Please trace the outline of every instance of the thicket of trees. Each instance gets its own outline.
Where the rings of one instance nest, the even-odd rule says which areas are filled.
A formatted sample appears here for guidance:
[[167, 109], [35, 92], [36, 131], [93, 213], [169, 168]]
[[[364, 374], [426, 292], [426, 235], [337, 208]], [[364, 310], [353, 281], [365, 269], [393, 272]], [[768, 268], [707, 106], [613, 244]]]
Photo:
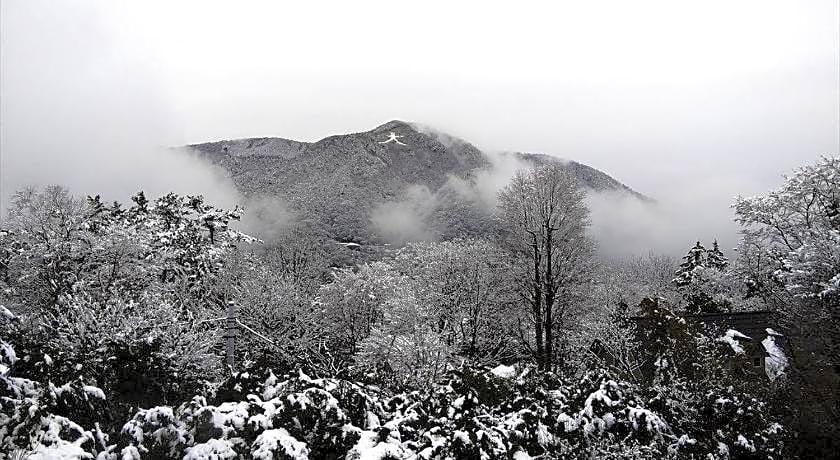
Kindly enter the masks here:
[[[601, 260], [586, 233], [588, 213], [578, 183], [561, 168], [550, 166], [518, 174], [502, 192], [490, 237], [407, 244], [378, 260], [354, 267], [331, 267], [320, 243], [298, 227], [272, 242], [258, 242], [230, 227], [241, 211], [216, 209], [197, 197], [164, 196], [152, 201], [138, 193], [127, 206], [104, 203], [97, 197], [79, 201], [59, 187], [19, 192], [0, 233], [0, 450], [26, 458], [775, 458], [832, 455], [838, 435], [838, 299], [840, 295], [840, 160], [828, 158], [794, 173], [780, 189], [761, 197], [739, 198], [733, 206], [746, 231], [737, 255], [728, 260], [717, 246], [693, 246], [681, 263], [656, 255], [621, 261]], [[760, 310], [779, 312], [791, 364], [769, 378], [717, 330], [704, 329], [684, 318], [698, 312]], [[235, 305], [239, 323], [234, 370], [224, 364], [228, 306]]]
[[800, 437], [800, 442], [817, 452], [834, 452], [840, 437], [840, 342], [840, 158], [825, 158], [813, 165], [804, 166], [787, 178], [783, 186], [765, 195], [747, 198], [739, 197], [733, 205], [738, 221], [744, 227], [744, 237], [739, 253], [739, 273], [747, 280], [748, 296], [758, 299], [771, 310], [778, 311], [792, 343], [793, 360], [796, 364], [788, 390], [791, 427]]

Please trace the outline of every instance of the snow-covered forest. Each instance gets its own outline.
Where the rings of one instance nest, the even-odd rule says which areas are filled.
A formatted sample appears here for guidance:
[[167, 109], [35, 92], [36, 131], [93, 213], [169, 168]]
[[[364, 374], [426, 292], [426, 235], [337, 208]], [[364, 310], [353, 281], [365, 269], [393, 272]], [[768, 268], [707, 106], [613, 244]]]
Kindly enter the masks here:
[[[381, 259], [354, 266], [330, 266], [320, 242], [296, 227], [268, 242], [240, 232], [235, 222], [248, 210], [216, 208], [199, 196], [146, 196], [141, 192], [122, 203], [77, 197], [59, 186], [19, 191], [0, 230], [0, 457], [19, 459], [235, 459], [418, 459], [689, 458], [706, 459], [827, 458], [836, 455], [840, 423], [840, 158], [826, 157], [792, 172], [781, 187], [731, 204], [743, 235], [736, 251], [705, 240], [688, 247], [682, 261], [655, 254], [628, 259], [607, 258], [588, 234], [589, 214], [577, 179], [558, 164], [520, 171], [502, 191], [486, 237], [410, 243], [388, 250]], [[731, 320], [760, 317], [754, 331], [740, 330]]]

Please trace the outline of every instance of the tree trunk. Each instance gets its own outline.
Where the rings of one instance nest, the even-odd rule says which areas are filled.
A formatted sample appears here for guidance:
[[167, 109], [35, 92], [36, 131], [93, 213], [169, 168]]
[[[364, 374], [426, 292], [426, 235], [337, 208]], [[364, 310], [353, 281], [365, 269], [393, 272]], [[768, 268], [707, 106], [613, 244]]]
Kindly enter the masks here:
[[536, 353], [535, 360], [539, 369], [544, 371], [544, 349], [542, 300], [542, 292], [540, 276], [540, 264], [541, 258], [536, 235], [533, 235], [533, 246], [534, 276], [533, 287], [534, 291], [533, 300], [533, 310], [535, 325], [535, 331]]
[[546, 266], [543, 291], [544, 291], [545, 331], [545, 361], [544, 370], [551, 370], [553, 361], [554, 350], [553, 341], [553, 310], [555, 299], [553, 274], [552, 269], [553, 260], [552, 245], [552, 230], [547, 223], [545, 226], [545, 234]]

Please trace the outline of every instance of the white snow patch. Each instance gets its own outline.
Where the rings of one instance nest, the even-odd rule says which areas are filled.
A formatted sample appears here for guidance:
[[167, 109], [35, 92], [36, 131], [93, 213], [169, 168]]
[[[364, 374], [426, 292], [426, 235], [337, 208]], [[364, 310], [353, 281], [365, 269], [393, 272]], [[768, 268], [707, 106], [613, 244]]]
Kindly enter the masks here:
[[755, 452], [756, 450], [755, 445], [754, 447], [753, 443], [746, 439], [743, 435], [739, 434], [735, 443], [735, 444], [740, 446], [751, 452]]
[[536, 435], [538, 444], [543, 447], [548, 447], [554, 445], [556, 442], [554, 437], [549, 430], [547, 426], [540, 422], [537, 423]]
[[369, 429], [380, 428], [380, 421], [378, 416], [372, 412], [367, 411], [366, 416], [366, 428]]
[[490, 372], [494, 375], [500, 378], [506, 378], [504, 379], [513, 378], [516, 374], [516, 370], [514, 366], [499, 365], [491, 370]]
[[469, 434], [466, 431], [456, 430], [453, 433], [453, 439], [457, 439], [459, 440], [466, 446], [471, 444], [471, 442], [469, 438]]
[[788, 366], [788, 361], [784, 353], [775, 342], [773, 335], [769, 335], [761, 342], [768, 355], [768, 356], [765, 360], [765, 371], [769, 379], [773, 381], [785, 374], [785, 371]]
[[80, 446], [69, 443], [46, 446], [39, 444], [34, 451], [27, 457], [27, 460], [66, 460], [93, 459], [93, 455], [86, 452]]
[[120, 460], [142, 460], [142, 457], [138, 449], [134, 445], [130, 445], [123, 448], [121, 452]]
[[0, 317], [6, 318], [8, 320], [12, 320], [17, 317], [9, 310], [4, 306], [0, 304]]
[[186, 454], [182, 460], [219, 460], [236, 458], [236, 454], [227, 440], [211, 439], [205, 443], [197, 444], [187, 450]]
[[263, 460], [271, 460], [279, 456], [296, 460], [308, 460], [309, 454], [306, 444], [297, 440], [293, 437], [284, 429], [279, 428], [264, 431], [257, 437], [252, 446], [252, 455], [254, 459]]
[[513, 460], [531, 460], [532, 458], [528, 453], [522, 450], [518, 450], [520, 451], [515, 452], [512, 457]]
[[158, 406], [142, 411], [144, 419], [148, 424], [159, 424], [168, 423], [175, 418], [174, 413], [172, 408], [168, 406]]
[[[92, 434], [88, 431], [83, 430], [79, 425], [64, 417], [49, 415], [41, 421], [42, 433], [39, 440], [39, 444], [27, 458], [33, 460], [65, 460], [92, 459], [93, 455], [86, 452], [80, 446], [92, 439]], [[80, 433], [79, 437], [73, 441], [69, 441], [62, 438], [62, 434], [66, 435], [70, 433]]]
[[641, 425], [640, 422], [644, 422], [644, 428], [649, 432], [658, 435], [668, 430], [667, 424], [657, 415], [647, 409], [635, 407], [628, 407], [628, 418], [631, 422], [635, 430], [639, 430]]
[[347, 454], [346, 460], [380, 460], [384, 458], [409, 458], [411, 454], [402, 448], [398, 431], [391, 431], [387, 440], [383, 442], [378, 442], [379, 434], [374, 431], [364, 431], [360, 433], [361, 437], [357, 443]]
[[84, 385], [83, 388], [84, 392], [90, 397], [99, 399], [103, 400], [107, 399], [104, 393], [100, 388], [94, 386], [88, 385]]
[[212, 418], [214, 426], [228, 432], [231, 426], [237, 430], [243, 429], [249, 417], [248, 411], [249, 405], [247, 402], [225, 402], [214, 408], [208, 405], [204, 410], [212, 410]]
[[718, 341], [728, 343], [736, 354], [744, 354], [745, 351], [737, 339], [751, 340], [749, 337], [733, 329], [729, 329], [723, 336], [717, 339]]

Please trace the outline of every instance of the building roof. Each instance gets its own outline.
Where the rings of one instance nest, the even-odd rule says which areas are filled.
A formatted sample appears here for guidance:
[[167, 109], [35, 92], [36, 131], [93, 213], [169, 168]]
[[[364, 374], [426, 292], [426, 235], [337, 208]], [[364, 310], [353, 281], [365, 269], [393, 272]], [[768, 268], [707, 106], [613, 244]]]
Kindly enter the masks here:
[[[769, 311], [751, 311], [749, 312], [736, 312], [702, 313], [682, 316], [686, 321], [706, 327], [718, 328], [723, 331], [731, 329], [737, 331], [750, 338], [751, 343], [761, 344], [763, 340], [771, 334], [768, 330], [777, 331], [776, 313]], [[640, 326], [645, 327], [648, 323], [657, 319], [656, 317], [642, 316], [637, 316], [629, 318]], [[755, 346], [756, 351], [763, 351], [763, 347]]]

